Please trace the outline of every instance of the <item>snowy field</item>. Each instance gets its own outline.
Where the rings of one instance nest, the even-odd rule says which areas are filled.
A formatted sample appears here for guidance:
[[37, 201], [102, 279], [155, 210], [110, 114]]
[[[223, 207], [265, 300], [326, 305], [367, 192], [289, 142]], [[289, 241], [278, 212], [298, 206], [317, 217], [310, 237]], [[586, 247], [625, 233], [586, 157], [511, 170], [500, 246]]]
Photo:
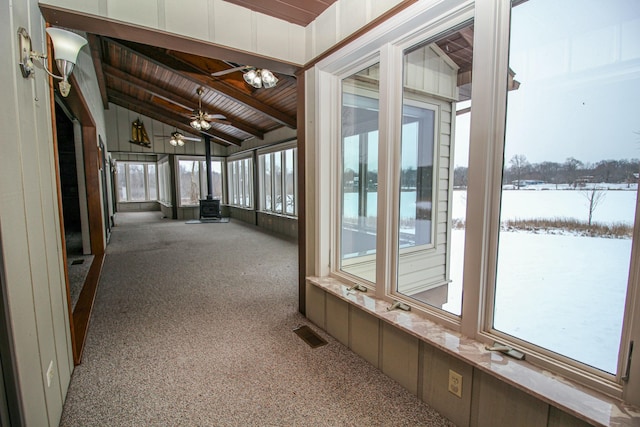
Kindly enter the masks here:
[[[616, 370], [631, 251], [631, 240], [563, 235], [535, 234], [522, 231], [503, 231], [500, 235], [499, 263], [496, 296], [496, 311], [494, 324], [497, 329], [613, 374]], [[503, 191], [503, 213], [506, 218], [573, 218], [587, 221], [588, 203], [581, 190], [532, 190]], [[634, 224], [636, 193], [634, 188], [627, 190], [626, 184], [623, 189], [609, 190], [594, 212], [594, 222]], [[464, 235], [464, 230], [453, 230], [451, 266], [452, 282], [449, 288], [449, 301], [444, 309], [460, 314]], [[464, 219], [466, 191], [454, 191], [454, 218]]]

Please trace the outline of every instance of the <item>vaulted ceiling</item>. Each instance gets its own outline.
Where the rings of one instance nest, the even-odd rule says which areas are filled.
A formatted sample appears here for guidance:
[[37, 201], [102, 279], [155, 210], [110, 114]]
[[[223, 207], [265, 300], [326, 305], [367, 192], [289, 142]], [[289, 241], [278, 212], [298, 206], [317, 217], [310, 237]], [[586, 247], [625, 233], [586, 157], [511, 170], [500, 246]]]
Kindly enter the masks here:
[[[125, 28], [41, 4], [41, 9], [48, 22], [83, 31], [87, 34], [105, 108], [111, 103], [170, 125], [185, 133], [200, 136], [199, 132], [190, 127], [191, 116], [199, 106], [199, 89], [203, 90], [201, 101], [203, 112], [224, 116], [224, 120], [211, 121], [212, 127], [205, 132], [212, 141], [225, 146], [242, 144], [248, 138], [261, 138], [267, 133], [284, 126], [295, 130], [297, 105], [295, 67], [260, 58], [262, 67], [269, 67], [279, 80], [275, 87], [256, 89], [246, 83], [241, 70], [216, 76], [211, 74], [242, 66], [255, 66], [251, 56], [240, 52], [224, 51], [219, 55], [204, 56], [182, 50], [183, 41], [173, 41], [165, 35], [156, 38], [158, 45], [152, 47], [141, 29]], [[231, 3], [305, 27], [337, 0], [225, 0]], [[196, 51], [219, 52], [209, 47], [194, 47]]]
[[296, 80], [294, 76], [277, 73], [278, 83], [274, 88], [255, 88], [245, 83], [241, 69], [215, 78], [212, 73], [235, 68], [238, 64], [167, 49], [96, 35], [89, 35], [90, 47], [101, 86], [103, 100], [168, 124], [184, 132], [198, 134], [189, 124], [194, 110], [199, 108], [198, 90], [202, 88], [202, 110], [210, 115], [217, 114], [224, 116], [224, 121], [211, 121], [212, 128], [202, 133], [208, 134], [214, 142], [224, 145], [241, 145], [242, 141], [252, 137], [261, 138], [267, 133], [283, 126], [296, 129]]

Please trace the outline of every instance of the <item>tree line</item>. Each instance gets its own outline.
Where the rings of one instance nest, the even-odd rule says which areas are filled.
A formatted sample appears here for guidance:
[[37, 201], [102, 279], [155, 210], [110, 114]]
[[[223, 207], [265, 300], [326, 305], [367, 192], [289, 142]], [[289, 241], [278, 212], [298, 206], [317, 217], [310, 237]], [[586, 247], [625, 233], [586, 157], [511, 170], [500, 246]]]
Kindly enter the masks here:
[[[638, 173], [640, 169], [640, 159], [604, 160], [594, 163], [584, 162], [572, 157], [567, 158], [564, 163], [546, 161], [539, 163], [530, 163], [525, 155], [519, 154], [513, 156], [505, 165], [503, 173], [503, 184], [513, 184], [517, 188], [529, 182], [540, 182], [552, 184], [568, 184], [574, 187], [582, 186], [587, 183], [634, 183], [638, 181]], [[454, 187], [466, 187], [468, 183], [467, 167], [456, 167], [454, 171]]]

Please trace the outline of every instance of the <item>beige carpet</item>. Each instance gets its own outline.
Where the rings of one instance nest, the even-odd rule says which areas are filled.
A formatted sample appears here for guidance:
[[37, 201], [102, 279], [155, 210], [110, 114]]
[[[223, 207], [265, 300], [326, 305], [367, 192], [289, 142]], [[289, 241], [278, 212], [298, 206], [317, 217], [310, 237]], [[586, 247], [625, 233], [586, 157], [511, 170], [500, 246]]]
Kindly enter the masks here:
[[449, 422], [377, 369], [321, 331], [328, 344], [313, 350], [292, 331], [300, 325], [311, 325], [297, 310], [297, 247], [295, 242], [279, 238], [238, 222], [206, 224], [189, 224], [159, 218], [159, 213], [120, 214], [109, 245], [86, 344], [83, 362], [74, 372], [62, 418], [61, 426], [452, 426]]

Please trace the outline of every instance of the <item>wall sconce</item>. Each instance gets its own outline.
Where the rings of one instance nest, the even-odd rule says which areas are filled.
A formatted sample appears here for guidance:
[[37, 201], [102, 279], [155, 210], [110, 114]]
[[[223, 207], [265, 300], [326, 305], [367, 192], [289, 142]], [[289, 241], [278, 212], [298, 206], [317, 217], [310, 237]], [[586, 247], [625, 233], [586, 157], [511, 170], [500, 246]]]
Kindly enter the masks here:
[[243, 74], [244, 80], [250, 85], [256, 88], [270, 88], [275, 87], [278, 80], [270, 70], [264, 69], [250, 69]]
[[68, 96], [71, 87], [67, 79], [71, 74], [75, 65], [79, 51], [88, 42], [84, 38], [72, 32], [57, 28], [50, 27], [45, 29], [53, 41], [54, 55], [58, 69], [63, 73], [63, 76], [58, 76], [49, 71], [43, 60], [48, 57], [44, 54], [32, 50], [32, 46], [31, 39], [26, 29], [20, 27], [18, 31], [18, 36], [20, 61], [19, 64], [23, 77], [28, 78], [35, 73], [34, 59], [41, 62], [44, 69], [51, 77], [62, 80], [59, 84], [60, 92], [63, 97]]

